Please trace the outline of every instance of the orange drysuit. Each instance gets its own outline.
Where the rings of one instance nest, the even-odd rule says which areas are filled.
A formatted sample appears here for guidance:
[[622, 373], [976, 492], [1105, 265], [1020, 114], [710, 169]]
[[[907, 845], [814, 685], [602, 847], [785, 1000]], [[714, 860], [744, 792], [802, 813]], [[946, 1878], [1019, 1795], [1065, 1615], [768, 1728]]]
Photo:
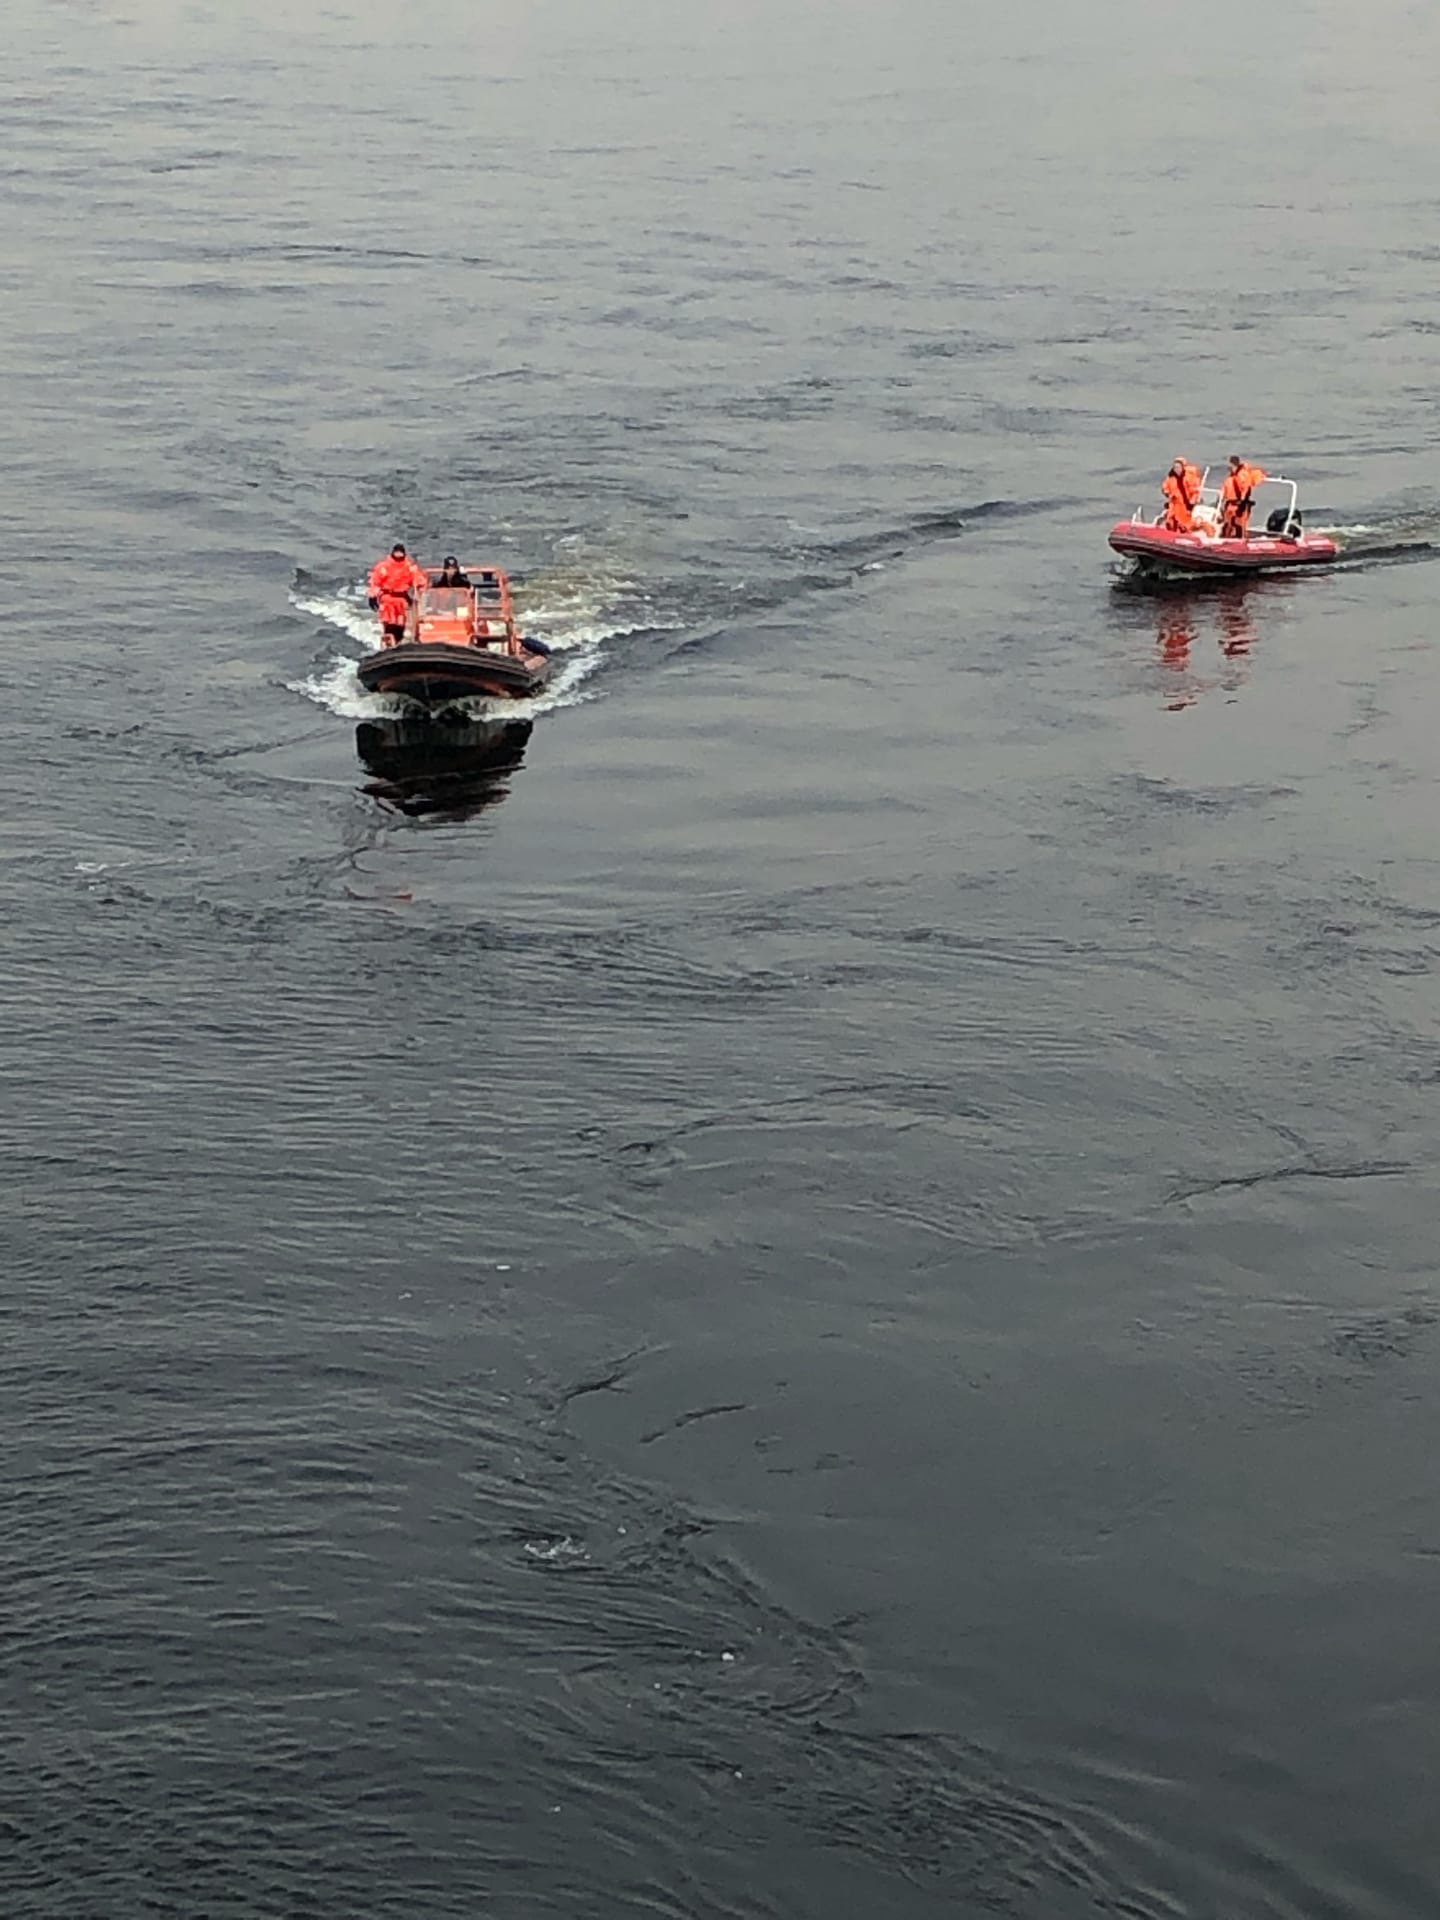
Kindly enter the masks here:
[[374, 567], [370, 576], [369, 586], [371, 598], [378, 602], [378, 615], [382, 627], [402, 627], [406, 624], [415, 591], [428, 583], [428, 575], [408, 558], [386, 555]]
[[1264, 469], [1242, 463], [1239, 467], [1228, 473], [1221, 490], [1220, 505], [1222, 538], [1243, 539], [1247, 537], [1254, 489], [1266, 480]]
[[1162, 481], [1162, 493], [1166, 502], [1163, 525], [1168, 530], [1189, 532], [1194, 527], [1193, 510], [1199, 498], [1201, 477], [1199, 470], [1190, 464], [1177, 462], [1182, 468], [1178, 474], [1173, 466]]

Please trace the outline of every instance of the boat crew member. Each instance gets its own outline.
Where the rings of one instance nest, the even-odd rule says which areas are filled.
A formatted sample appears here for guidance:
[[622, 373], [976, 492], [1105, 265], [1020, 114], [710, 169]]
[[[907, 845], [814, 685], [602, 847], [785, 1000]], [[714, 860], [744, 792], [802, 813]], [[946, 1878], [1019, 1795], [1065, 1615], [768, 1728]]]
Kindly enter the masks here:
[[1200, 495], [1200, 471], [1182, 456], [1177, 456], [1162, 483], [1162, 494], [1166, 503], [1162, 524], [1165, 529], [1180, 532], [1192, 532], [1194, 525], [1193, 512]]
[[1232, 454], [1229, 459], [1229, 471], [1222, 487], [1220, 501], [1221, 523], [1221, 537], [1227, 539], [1247, 539], [1254, 489], [1265, 481], [1266, 475], [1263, 469], [1246, 464], [1239, 455]]
[[404, 544], [396, 542], [388, 555], [377, 562], [370, 575], [370, 607], [378, 613], [382, 631], [382, 645], [393, 646], [403, 641], [416, 590], [428, 584], [428, 577], [408, 556]]
[[455, 587], [468, 588], [471, 584], [470, 579], [461, 571], [457, 558], [446, 555], [440, 575], [435, 584], [440, 587]]

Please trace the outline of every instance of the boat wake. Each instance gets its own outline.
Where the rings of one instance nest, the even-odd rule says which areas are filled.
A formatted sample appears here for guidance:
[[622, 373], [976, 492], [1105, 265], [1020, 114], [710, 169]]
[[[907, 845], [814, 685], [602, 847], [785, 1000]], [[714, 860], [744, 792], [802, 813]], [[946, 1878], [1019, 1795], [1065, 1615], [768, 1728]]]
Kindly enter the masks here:
[[1366, 528], [1357, 531], [1371, 537], [1360, 538], [1351, 530], [1343, 529], [1334, 536], [1342, 542], [1338, 566], [1344, 570], [1359, 570], [1383, 565], [1402, 564], [1433, 559], [1440, 551], [1440, 546], [1428, 539], [1409, 539], [1395, 540], [1376, 537], [1377, 529]]
[[1313, 531], [1329, 535], [1341, 545], [1340, 565], [1348, 570], [1373, 566], [1427, 560], [1440, 553], [1440, 522], [1433, 511], [1428, 509], [1384, 516], [1377, 521], [1320, 525], [1318, 520], [1307, 523]]
[[[518, 722], [594, 699], [599, 690], [589, 684], [605, 658], [606, 643], [666, 623], [645, 617], [635, 601], [633, 584], [614, 576], [580, 577], [557, 570], [514, 585], [521, 630], [546, 641], [556, 660], [555, 669], [543, 692], [530, 699], [496, 701], [478, 698], [455, 703], [458, 710], [480, 718], [502, 715]], [[324, 647], [304, 678], [285, 682], [285, 686], [339, 717], [359, 721], [401, 717], [412, 709], [404, 698], [370, 693], [361, 685], [357, 672], [358, 661], [375, 646], [376, 626], [362, 586], [328, 587], [302, 580], [289, 592], [290, 605], [335, 629], [336, 638]]]

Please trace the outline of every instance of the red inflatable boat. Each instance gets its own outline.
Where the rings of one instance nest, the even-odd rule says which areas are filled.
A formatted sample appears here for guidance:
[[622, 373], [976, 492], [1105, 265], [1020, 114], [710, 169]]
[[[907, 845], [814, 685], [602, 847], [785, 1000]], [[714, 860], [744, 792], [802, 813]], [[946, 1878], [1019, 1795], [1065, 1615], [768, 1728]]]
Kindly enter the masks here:
[[1304, 531], [1296, 482], [1274, 475], [1255, 488], [1255, 516], [1261, 529], [1242, 539], [1219, 537], [1219, 490], [1208, 486], [1207, 468], [1194, 512], [1195, 530], [1184, 533], [1163, 526], [1163, 514], [1147, 520], [1138, 507], [1133, 518], [1118, 523], [1108, 535], [1111, 548], [1136, 562], [1136, 572], [1164, 575], [1247, 574], [1327, 565], [1336, 559], [1340, 548], [1329, 536]]

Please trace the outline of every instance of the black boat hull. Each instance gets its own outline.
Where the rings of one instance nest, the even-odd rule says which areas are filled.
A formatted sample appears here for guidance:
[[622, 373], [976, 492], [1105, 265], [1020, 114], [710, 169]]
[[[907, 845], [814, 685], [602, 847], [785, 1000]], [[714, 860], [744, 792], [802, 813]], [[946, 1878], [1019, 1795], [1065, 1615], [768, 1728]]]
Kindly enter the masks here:
[[370, 653], [358, 664], [358, 677], [368, 692], [405, 697], [433, 710], [466, 699], [524, 699], [543, 689], [551, 674], [551, 659], [533, 653], [512, 654], [479, 647], [407, 642]]

